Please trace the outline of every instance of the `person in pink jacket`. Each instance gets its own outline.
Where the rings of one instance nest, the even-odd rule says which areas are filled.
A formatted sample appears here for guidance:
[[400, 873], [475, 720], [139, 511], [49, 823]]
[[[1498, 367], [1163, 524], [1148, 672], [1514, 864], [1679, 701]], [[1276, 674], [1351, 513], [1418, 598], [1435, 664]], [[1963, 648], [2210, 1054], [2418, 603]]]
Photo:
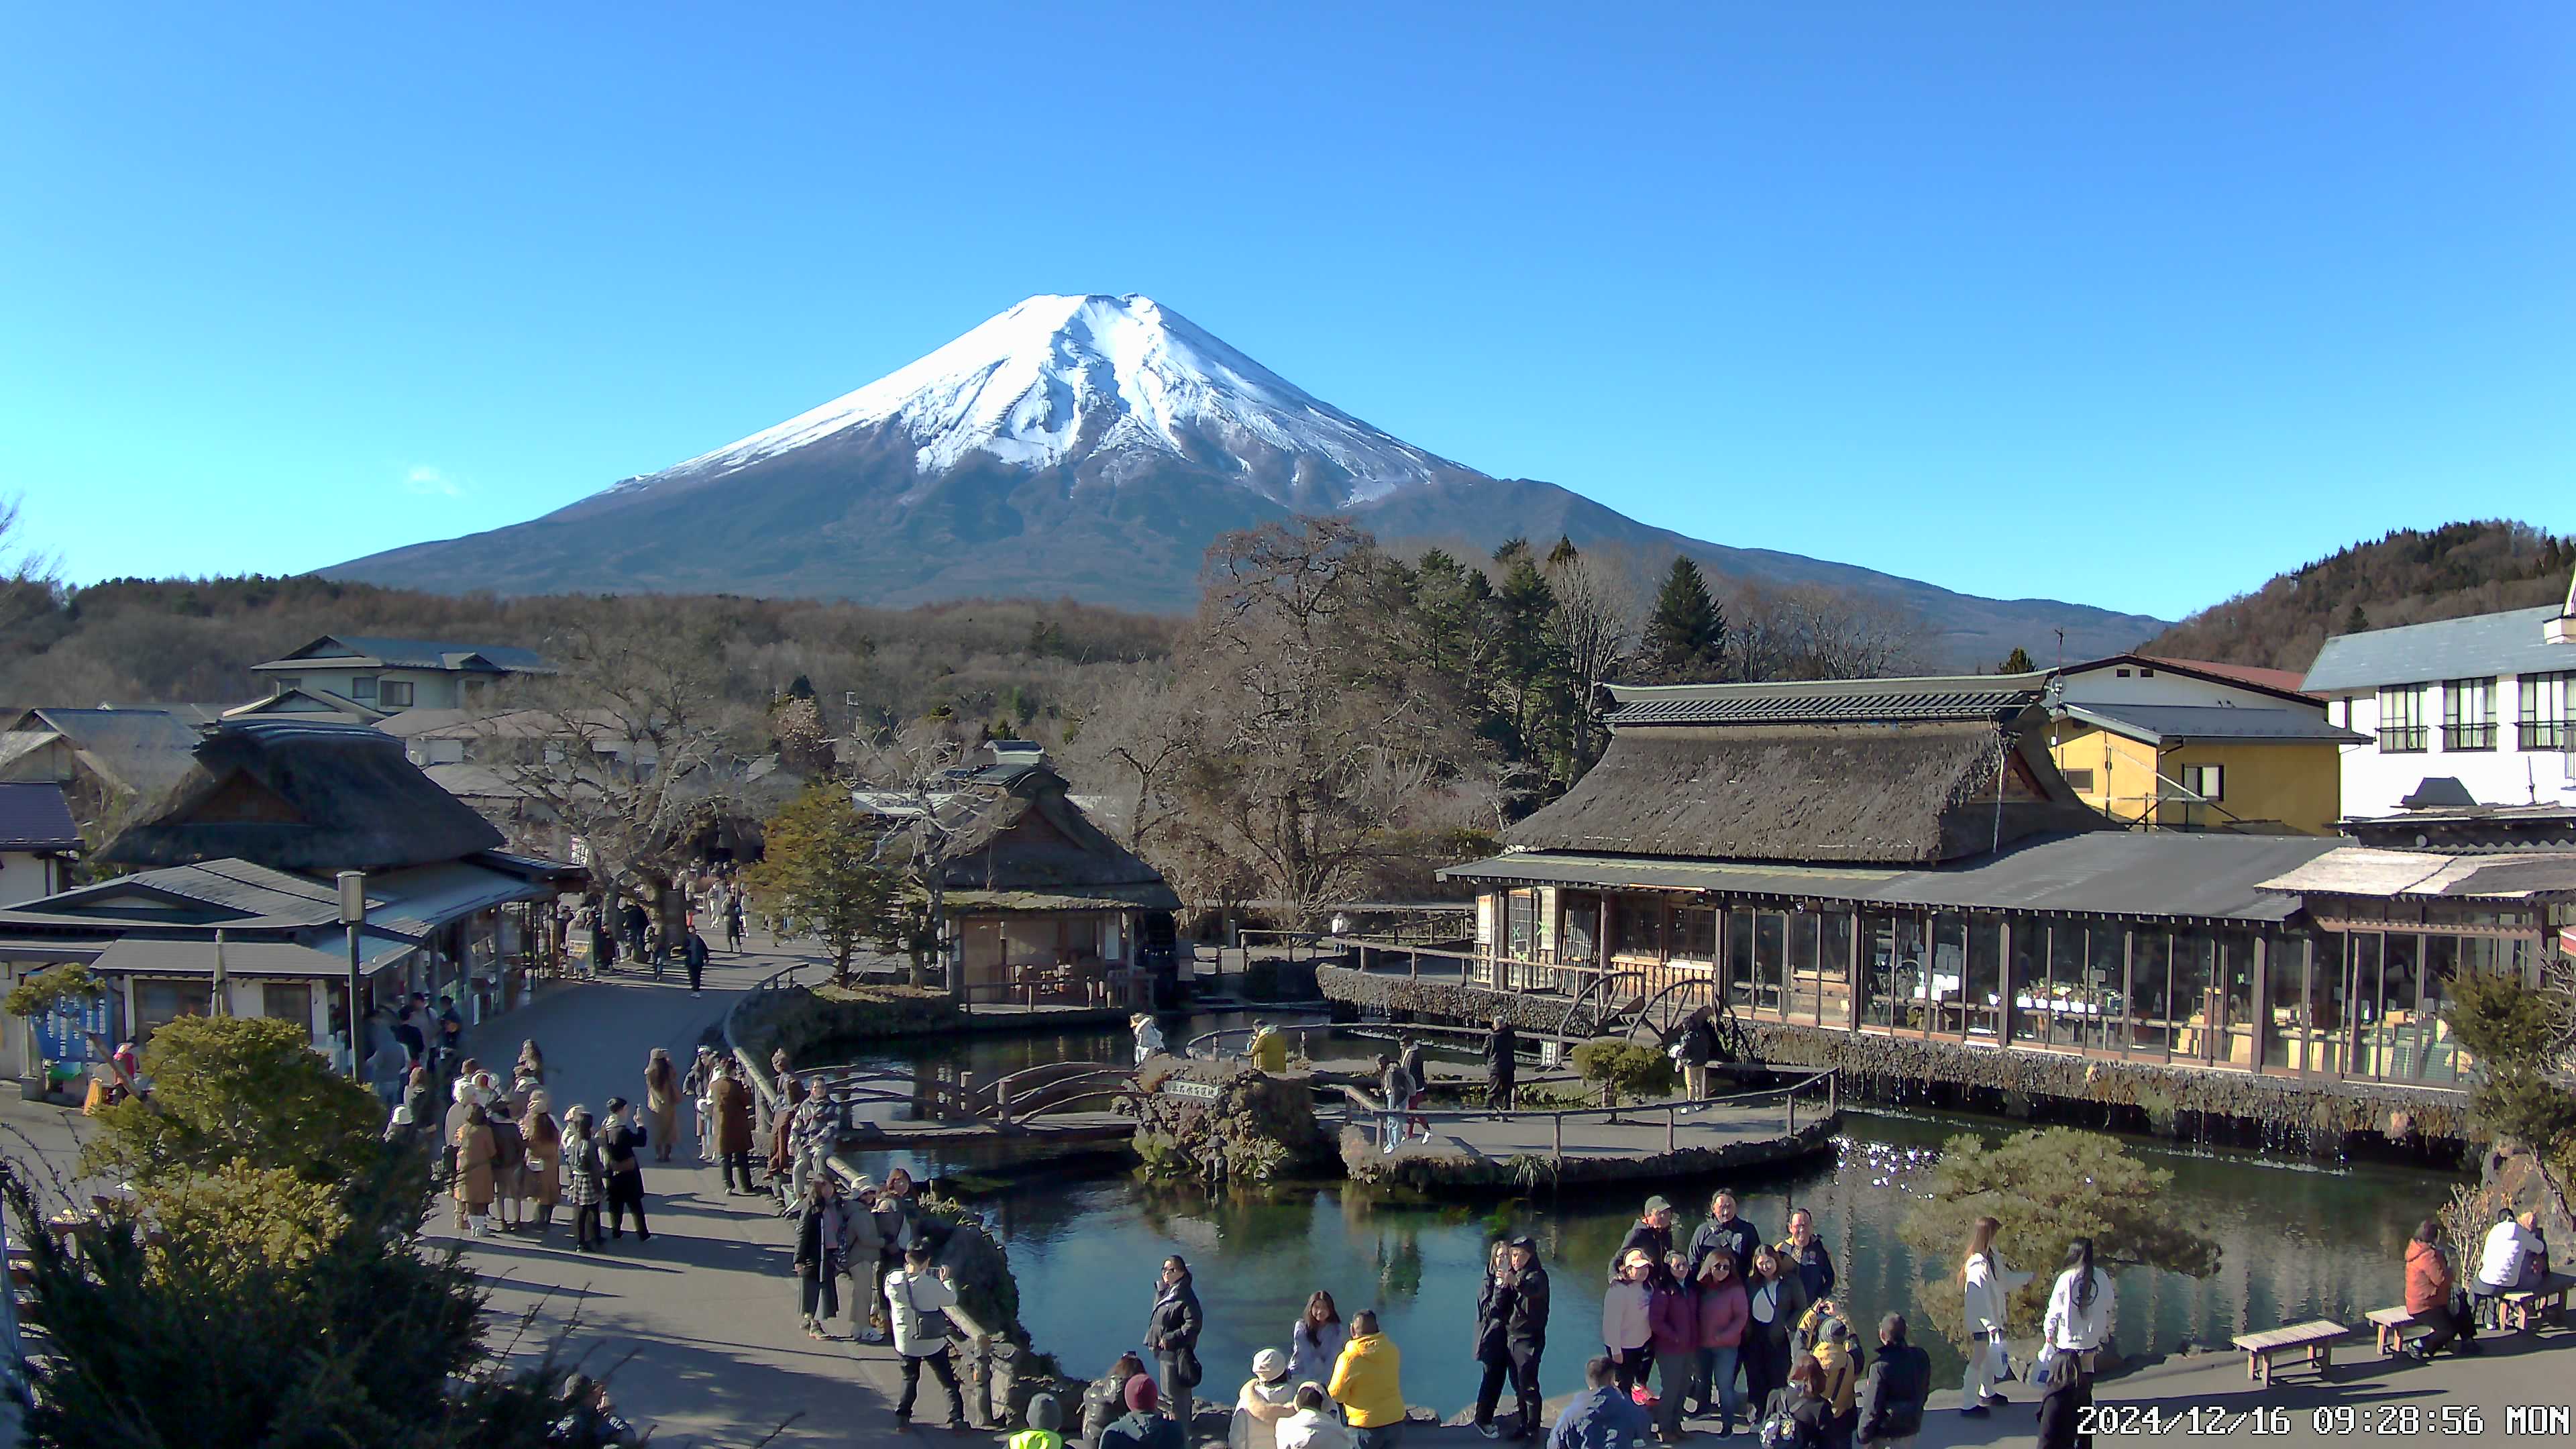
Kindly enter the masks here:
[[1649, 1306], [1650, 1345], [1662, 1390], [1654, 1408], [1658, 1438], [1668, 1443], [1680, 1442], [1682, 1416], [1698, 1361], [1696, 1291], [1679, 1275], [1687, 1271], [1687, 1258], [1679, 1253], [1656, 1265], [1649, 1278]]
[[1602, 1314], [1604, 1350], [1616, 1367], [1615, 1385], [1620, 1393], [1633, 1395], [1640, 1387], [1650, 1366], [1649, 1349], [1651, 1338], [1648, 1280], [1654, 1268], [1654, 1257], [1644, 1249], [1631, 1249], [1620, 1255], [1615, 1276], [1604, 1295]]
[[1698, 1412], [1705, 1417], [1714, 1399], [1723, 1435], [1732, 1435], [1743, 1402], [1737, 1384], [1740, 1348], [1748, 1320], [1747, 1294], [1730, 1253], [1712, 1253], [1702, 1260], [1696, 1299], [1701, 1401]]

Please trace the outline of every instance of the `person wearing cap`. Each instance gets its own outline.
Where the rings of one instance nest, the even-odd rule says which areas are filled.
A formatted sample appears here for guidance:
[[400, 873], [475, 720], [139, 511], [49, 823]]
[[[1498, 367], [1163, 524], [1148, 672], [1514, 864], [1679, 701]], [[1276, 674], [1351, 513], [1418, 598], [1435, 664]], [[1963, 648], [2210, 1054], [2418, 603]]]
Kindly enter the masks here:
[[1061, 1407], [1052, 1394], [1040, 1393], [1032, 1395], [1024, 1411], [1024, 1428], [1007, 1440], [1007, 1449], [1063, 1449], [1064, 1441], [1061, 1431], [1063, 1423]]
[[890, 1306], [894, 1346], [901, 1358], [902, 1389], [893, 1415], [898, 1429], [908, 1428], [922, 1372], [926, 1366], [946, 1391], [950, 1405], [947, 1427], [954, 1431], [968, 1428], [963, 1401], [947, 1335], [926, 1333], [925, 1319], [955, 1306], [959, 1302], [947, 1268], [932, 1269], [928, 1247], [917, 1244], [908, 1250], [902, 1266], [885, 1279], [885, 1293]]
[[1295, 1386], [1289, 1378], [1287, 1356], [1274, 1348], [1263, 1348], [1252, 1358], [1251, 1377], [1241, 1386], [1229, 1430], [1229, 1449], [1276, 1449], [1276, 1425], [1294, 1410]]
[[1857, 1423], [1857, 1396], [1859, 1369], [1853, 1353], [1846, 1324], [1839, 1318], [1823, 1319], [1818, 1340], [1810, 1354], [1824, 1375], [1819, 1393], [1831, 1404], [1830, 1435], [1833, 1446], [1848, 1446]]
[[1673, 1250], [1673, 1232], [1675, 1213], [1669, 1201], [1660, 1194], [1646, 1198], [1639, 1220], [1629, 1229], [1612, 1261], [1615, 1270], [1632, 1250], [1645, 1251], [1650, 1262], [1661, 1263]]
[[1618, 1371], [1618, 1386], [1623, 1393], [1636, 1393], [1647, 1376], [1649, 1360], [1647, 1350], [1652, 1338], [1649, 1281], [1654, 1261], [1643, 1248], [1627, 1249], [1620, 1258], [1618, 1275], [1605, 1292], [1602, 1309], [1603, 1345]]
[[1540, 1385], [1540, 1364], [1545, 1350], [1550, 1308], [1550, 1277], [1539, 1263], [1536, 1245], [1528, 1236], [1516, 1236], [1508, 1246], [1510, 1265], [1514, 1273], [1514, 1303], [1506, 1334], [1513, 1383], [1520, 1416], [1519, 1438], [1530, 1440], [1537, 1438], [1543, 1403]]
[[1128, 1379], [1122, 1396], [1128, 1412], [1094, 1435], [1095, 1449], [1188, 1449], [1188, 1438], [1181, 1425], [1161, 1413], [1160, 1395], [1152, 1377], [1140, 1372]]

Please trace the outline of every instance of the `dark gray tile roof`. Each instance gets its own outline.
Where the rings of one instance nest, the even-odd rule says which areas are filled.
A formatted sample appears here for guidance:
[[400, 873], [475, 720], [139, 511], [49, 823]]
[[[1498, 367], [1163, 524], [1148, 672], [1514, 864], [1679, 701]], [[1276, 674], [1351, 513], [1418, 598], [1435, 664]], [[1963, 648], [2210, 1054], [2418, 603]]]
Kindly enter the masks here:
[[2218, 919], [2258, 923], [2283, 921], [2300, 910], [2299, 898], [2260, 891], [2256, 887], [2345, 844], [2333, 838], [2179, 833], [2095, 832], [2039, 841], [1934, 869], [1888, 870], [1536, 852], [1505, 854], [1442, 871], [1442, 879], [1520, 881], [1604, 887], [1661, 888], [1841, 901], [1858, 904], [2181, 919]]
[[1964, 676], [1663, 686], [1607, 686], [1615, 704], [1607, 719], [1614, 729], [1637, 725], [1846, 722], [2005, 719], [2039, 701], [2048, 679], [2044, 673], [2004, 676]]
[[63, 851], [77, 849], [82, 842], [60, 785], [48, 782], [0, 782], [0, 850], [29, 851]]
[[2319, 711], [2302, 709], [2138, 704], [2122, 702], [2069, 704], [2061, 709], [2063, 715], [2153, 743], [2171, 740], [2305, 741], [2356, 744], [2369, 742], [2370, 737], [2332, 724]]
[[2544, 642], [2543, 624], [2561, 613], [2556, 605], [2340, 635], [2326, 640], [2305, 678], [2308, 692], [2368, 690], [2379, 686], [2576, 669], [2576, 645], [2552, 645]]

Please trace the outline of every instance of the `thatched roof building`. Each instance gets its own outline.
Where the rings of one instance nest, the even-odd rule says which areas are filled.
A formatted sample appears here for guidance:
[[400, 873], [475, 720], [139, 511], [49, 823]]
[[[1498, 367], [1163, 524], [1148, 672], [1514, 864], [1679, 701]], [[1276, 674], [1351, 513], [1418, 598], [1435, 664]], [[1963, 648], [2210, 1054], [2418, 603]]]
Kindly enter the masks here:
[[1510, 829], [1505, 840], [1514, 848], [1658, 857], [1928, 865], [1984, 853], [2033, 835], [2103, 829], [2109, 822], [2081, 803], [2051, 761], [2038, 729], [2044, 674], [1952, 678], [1610, 688], [1612, 742], [1602, 759], [1567, 795]]
[[177, 865], [227, 858], [246, 859], [275, 870], [326, 874], [340, 870], [387, 871], [458, 859], [503, 846], [503, 836], [469, 806], [435, 784], [406, 758], [402, 741], [367, 726], [269, 719], [226, 721], [196, 744], [190, 765], [143, 820], [120, 833], [102, 853], [112, 863], [140, 867]]

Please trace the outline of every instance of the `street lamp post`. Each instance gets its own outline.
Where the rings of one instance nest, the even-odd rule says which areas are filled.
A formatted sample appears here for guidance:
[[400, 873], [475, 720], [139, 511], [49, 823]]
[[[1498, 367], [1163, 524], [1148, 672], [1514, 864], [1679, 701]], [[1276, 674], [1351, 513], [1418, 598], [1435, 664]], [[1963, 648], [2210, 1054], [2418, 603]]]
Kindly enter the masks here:
[[337, 874], [340, 919], [346, 928], [348, 971], [346, 1015], [350, 1074], [353, 1080], [363, 1080], [360, 1044], [361, 931], [366, 918], [365, 874], [359, 871], [342, 871]]

